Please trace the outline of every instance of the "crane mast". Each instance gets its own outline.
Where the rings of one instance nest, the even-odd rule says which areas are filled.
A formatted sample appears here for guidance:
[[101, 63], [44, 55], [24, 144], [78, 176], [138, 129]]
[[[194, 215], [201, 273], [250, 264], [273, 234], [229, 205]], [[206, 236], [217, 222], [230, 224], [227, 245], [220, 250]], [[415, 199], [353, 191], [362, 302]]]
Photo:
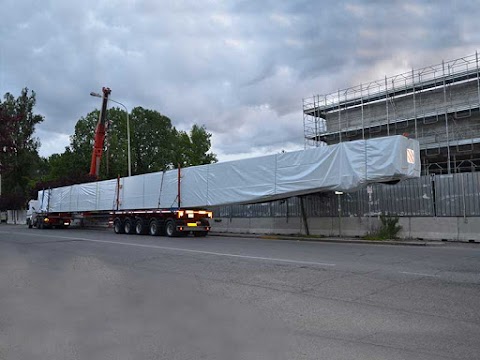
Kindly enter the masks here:
[[107, 87], [102, 87], [103, 96], [102, 101], [102, 105], [100, 113], [95, 132], [94, 145], [92, 155], [90, 170], [90, 175], [98, 178], [103, 151], [106, 129], [106, 114], [107, 108], [108, 98], [111, 92], [111, 89]]

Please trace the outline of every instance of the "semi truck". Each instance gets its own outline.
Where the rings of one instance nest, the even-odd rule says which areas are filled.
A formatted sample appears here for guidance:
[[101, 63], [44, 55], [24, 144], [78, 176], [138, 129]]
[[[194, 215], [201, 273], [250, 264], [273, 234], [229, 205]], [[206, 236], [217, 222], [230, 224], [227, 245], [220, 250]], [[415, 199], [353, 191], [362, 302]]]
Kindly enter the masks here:
[[[164, 235], [171, 237], [192, 234], [197, 237], [205, 237], [211, 229], [210, 224], [212, 212], [204, 209], [194, 208], [185, 208], [181, 207], [180, 187], [180, 168], [178, 174], [178, 193], [176, 197], [176, 206], [167, 208], [156, 207], [147, 208], [137, 207], [121, 208], [123, 189], [122, 179], [118, 178], [115, 185], [111, 181], [95, 182], [39, 191], [38, 199], [30, 200], [27, 212], [27, 227], [40, 229], [51, 228], [66, 228], [72, 225], [76, 220], [81, 224], [85, 219], [98, 218], [108, 218], [108, 222], [116, 234], [149, 234], [153, 236]], [[114, 194], [113, 209], [107, 209], [109, 201], [97, 200], [101, 197], [110, 197]], [[139, 191], [138, 187], [131, 187], [133, 196]], [[142, 175], [135, 177], [139, 183], [138, 179], [142, 179]], [[125, 194], [125, 198], [130, 198], [129, 194]], [[92, 185], [96, 188], [92, 193]], [[149, 194], [142, 194], [142, 196], [149, 196]]]
[[36, 227], [40, 229], [47, 228], [65, 228], [71, 225], [72, 217], [73, 217], [71, 213], [50, 213], [37, 210], [40, 208], [38, 200], [29, 200], [28, 207], [26, 216], [26, 221], [28, 228]]
[[[89, 205], [85, 208], [72, 206], [66, 212], [63, 196], [62, 189], [45, 189], [40, 192], [37, 200], [30, 200], [27, 212], [27, 223], [29, 228], [65, 228], [70, 226], [74, 220], [110, 216], [110, 222], [116, 234], [145, 234], [158, 235], [163, 233], [169, 236], [176, 236], [181, 234], [192, 233], [196, 236], [206, 236], [210, 229], [209, 221], [212, 217], [212, 212], [203, 209], [181, 208], [181, 171], [179, 165], [178, 174], [178, 182], [176, 200], [178, 206], [167, 208], [141, 208], [133, 207], [126, 209], [121, 209], [120, 193], [123, 186], [119, 178], [115, 188], [115, 203], [110, 212], [104, 204], [100, 209], [87, 201]], [[95, 131], [89, 176], [98, 179], [107, 129], [106, 113], [111, 89], [103, 86], [101, 95], [92, 92], [91, 95], [102, 97], [102, 103]], [[87, 198], [93, 193], [82, 193], [82, 189], [90, 187], [80, 185], [75, 187], [81, 195]], [[102, 190], [109, 192], [113, 185], [110, 181], [111, 188]], [[60, 198], [55, 197], [55, 193], [61, 193]], [[66, 187], [67, 191], [73, 188]]]

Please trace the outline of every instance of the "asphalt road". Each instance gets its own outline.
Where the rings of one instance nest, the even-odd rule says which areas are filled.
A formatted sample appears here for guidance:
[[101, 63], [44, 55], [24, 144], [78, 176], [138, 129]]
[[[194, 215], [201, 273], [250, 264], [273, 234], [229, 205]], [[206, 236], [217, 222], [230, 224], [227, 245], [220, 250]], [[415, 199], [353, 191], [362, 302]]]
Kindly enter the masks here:
[[170, 238], [129, 235], [116, 235], [109, 231], [72, 229], [62, 230], [40, 230], [10, 225], [0, 225], [0, 359], [226, 359], [479, 359], [480, 350], [480, 245], [466, 244], [422, 247], [323, 243], [218, 237], [196, 238]]

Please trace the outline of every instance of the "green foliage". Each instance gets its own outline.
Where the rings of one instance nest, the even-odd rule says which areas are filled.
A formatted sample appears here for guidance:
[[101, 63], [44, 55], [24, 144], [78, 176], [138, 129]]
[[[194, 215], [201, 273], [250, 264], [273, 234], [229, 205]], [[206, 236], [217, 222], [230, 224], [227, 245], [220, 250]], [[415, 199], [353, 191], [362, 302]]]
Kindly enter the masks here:
[[176, 142], [175, 133], [170, 119], [156, 111], [145, 109], [141, 107], [137, 107], [132, 110], [132, 114], [130, 120], [130, 125], [132, 130], [131, 135], [132, 173], [139, 174], [164, 170], [171, 164]]
[[399, 217], [395, 216], [391, 216], [382, 213], [380, 216], [381, 226], [373, 232], [366, 235], [364, 238], [368, 240], [387, 240], [394, 239], [398, 238], [398, 233], [402, 230], [402, 226], [398, 225]]
[[176, 146], [173, 159], [173, 164], [176, 168], [179, 164], [184, 167], [208, 164], [217, 162], [216, 154], [209, 152], [211, 145], [211, 134], [206, 131], [205, 127], [194, 124], [189, 134], [182, 131], [176, 132]]
[[[53, 154], [47, 160], [38, 156], [39, 140], [34, 136], [35, 126], [43, 121], [43, 117], [34, 113], [36, 94], [25, 87], [18, 98], [7, 92], [0, 102], [0, 171], [2, 178], [2, 195], [0, 199], [0, 209], [23, 207], [29, 197], [35, 196], [35, 191], [43, 188], [54, 187], [90, 181], [94, 180], [88, 176], [92, 154], [95, 131], [99, 116], [99, 110], [93, 111], [78, 120], [74, 133], [70, 139], [70, 145], [62, 154]], [[132, 174], [140, 174], [174, 168], [179, 164], [183, 167], [212, 163], [217, 161], [215, 154], [209, 152], [211, 146], [210, 135], [203, 126], [194, 125], [189, 133], [176, 130], [169, 118], [156, 111], [135, 107], [130, 114]], [[119, 108], [109, 108], [107, 115], [107, 134], [105, 142], [105, 149], [100, 168], [100, 179], [108, 179], [128, 175], [127, 148], [127, 113]]]
[[33, 112], [36, 101], [36, 95], [34, 91], [29, 92], [28, 88], [23, 88], [18, 99], [8, 92], [4, 96], [3, 101], [0, 100], [0, 170], [2, 174], [2, 193], [3, 197], [7, 197], [11, 200], [1, 202], [6, 206], [17, 208], [24, 206], [28, 189], [31, 179], [39, 175], [43, 169], [43, 164], [38, 154], [39, 141], [34, 136], [35, 126], [43, 121], [43, 117]]
[[[76, 178], [82, 177], [89, 171], [85, 171], [85, 167], [82, 164], [82, 160], [77, 154], [73, 152], [67, 147], [62, 154], [53, 154], [48, 158], [49, 170], [48, 175], [43, 178], [46, 181], [64, 180], [68, 183], [72, 182]], [[83, 163], [86, 164], [85, 160]]]
[[81, 173], [88, 173], [90, 168], [90, 164], [93, 147], [95, 130], [99, 115], [99, 111], [95, 110], [78, 120], [75, 126], [74, 134], [70, 138], [70, 151], [72, 155], [64, 153], [66, 157], [65, 161], [71, 161], [73, 160], [76, 166]]
[[[203, 126], [194, 125], [189, 133], [178, 131], [173, 127], [170, 119], [156, 111], [137, 107], [129, 114], [132, 174], [140, 174], [164, 170], [175, 167], [179, 164], [183, 167], [206, 164], [217, 161], [215, 154], [209, 152], [211, 145], [210, 141], [211, 135]], [[54, 179], [71, 174], [83, 174], [89, 170], [96, 126], [100, 112], [96, 110], [79, 119], [75, 127], [75, 132], [71, 139], [71, 144], [62, 155], [53, 155], [49, 160], [51, 168], [49, 179]], [[125, 111], [118, 108], [110, 108], [107, 114], [108, 127], [105, 143], [105, 149], [101, 164], [100, 175], [101, 179], [106, 179], [128, 175], [127, 144], [127, 115]]]

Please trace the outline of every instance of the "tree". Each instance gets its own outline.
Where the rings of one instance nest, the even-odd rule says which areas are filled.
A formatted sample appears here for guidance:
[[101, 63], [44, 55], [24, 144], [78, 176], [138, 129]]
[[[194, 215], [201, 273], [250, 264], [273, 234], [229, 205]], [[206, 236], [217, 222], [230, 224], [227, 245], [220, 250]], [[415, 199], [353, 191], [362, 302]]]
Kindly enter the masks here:
[[3, 103], [0, 99], [0, 170], [2, 173], [2, 197], [9, 196], [15, 198], [15, 201], [9, 203], [9, 206], [23, 207], [29, 184], [32, 178], [37, 177], [41, 160], [38, 154], [38, 149], [40, 145], [38, 139], [34, 137], [35, 126], [43, 121], [43, 116], [33, 113], [33, 109], [36, 103], [36, 95], [34, 91], [29, 92], [28, 88], [23, 88], [18, 99], [9, 93], [4, 94]]
[[132, 161], [133, 173], [138, 174], [159, 171], [167, 169], [172, 162], [172, 156], [176, 150], [175, 147], [175, 131], [170, 119], [156, 111], [145, 109], [141, 107], [137, 107], [132, 110], [132, 115], [130, 121], [132, 128], [131, 138], [132, 152]]
[[174, 166], [180, 165], [184, 167], [208, 164], [217, 162], [216, 154], [209, 152], [211, 145], [210, 139], [212, 134], [207, 132], [204, 126], [199, 126], [194, 124], [191, 129], [189, 134], [182, 131], [176, 132], [176, 151], [174, 155]]
[[[105, 150], [103, 154], [100, 169], [100, 178], [112, 178], [118, 175], [127, 176], [127, 155], [126, 112], [117, 108], [108, 109], [107, 116], [107, 134], [105, 140]], [[75, 127], [75, 131], [70, 140], [70, 147], [61, 155], [64, 159], [58, 163], [62, 168], [65, 176], [65, 168], [70, 174], [74, 173], [80, 175], [88, 173], [92, 155], [95, 131], [99, 116], [99, 111], [95, 110], [78, 120]], [[74, 169], [67, 165], [71, 162], [75, 164]], [[68, 164], [62, 165], [64, 160]]]
[[[206, 131], [204, 127], [194, 125], [189, 133], [178, 131], [173, 127], [170, 119], [156, 111], [137, 107], [132, 110], [130, 117], [132, 174], [140, 174], [159, 171], [175, 167], [179, 164], [183, 167], [217, 162], [215, 154], [209, 153], [211, 134]], [[99, 112], [95, 110], [79, 120], [76, 125], [74, 134], [71, 138], [70, 150], [56, 157], [51, 157], [50, 165], [52, 166], [51, 173], [53, 177], [65, 175], [65, 171], [76, 173], [80, 171], [82, 173], [87, 172], [90, 164], [96, 124], [98, 120]], [[124, 176], [128, 175], [127, 160], [127, 135], [126, 112], [118, 108], [109, 108], [107, 115], [107, 133], [105, 143], [105, 149], [100, 168], [100, 178], [105, 179], [113, 178], [119, 175]], [[70, 167], [73, 162], [75, 168]]]

